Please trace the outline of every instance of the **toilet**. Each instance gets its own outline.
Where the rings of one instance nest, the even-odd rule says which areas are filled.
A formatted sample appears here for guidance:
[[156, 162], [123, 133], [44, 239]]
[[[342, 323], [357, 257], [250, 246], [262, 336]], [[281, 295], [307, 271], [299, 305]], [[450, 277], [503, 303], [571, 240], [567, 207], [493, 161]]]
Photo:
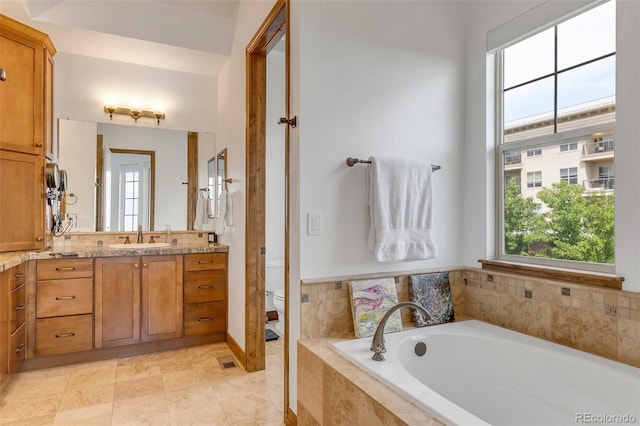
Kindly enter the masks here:
[[276, 331], [279, 335], [284, 336], [284, 328], [285, 318], [284, 313], [285, 305], [285, 300], [284, 289], [275, 290], [273, 298], [273, 304], [278, 315], [278, 321], [275, 326]]
[[275, 310], [278, 315], [278, 321], [275, 325], [275, 330], [279, 335], [284, 336], [284, 263], [282, 259], [269, 259], [266, 263], [265, 279], [266, 289], [266, 310], [269, 311]]

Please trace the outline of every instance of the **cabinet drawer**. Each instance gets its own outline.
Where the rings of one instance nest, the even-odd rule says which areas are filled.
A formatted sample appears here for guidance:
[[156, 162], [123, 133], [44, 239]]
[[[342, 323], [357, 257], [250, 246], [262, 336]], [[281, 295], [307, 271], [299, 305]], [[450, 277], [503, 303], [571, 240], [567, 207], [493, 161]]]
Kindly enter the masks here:
[[22, 284], [11, 292], [10, 319], [10, 325], [9, 332], [12, 333], [16, 331], [25, 321], [26, 303], [26, 285]]
[[41, 281], [37, 281], [36, 312], [36, 317], [41, 318], [69, 315], [85, 314], [93, 312], [93, 280], [90, 278], [82, 278], [80, 279]]
[[210, 303], [202, 303], [185, 305], [185, 336], [222, 332], [226, 332], [226, 307], [225, 302], [212, 302]]
[[26, 349], [26, 324], [22, 324], [10, 337], [8, 361], [9, 374], [12, 374], [18, 371], [25, 359]]
[[74, 259], [38, 260], [37, 264], [37, 280], [67, 279], [68, 278], [89, 278], [93, 276], [93, 260], [89, 258], [80, 259], [76, 258]]
[[47, 356], [89, 350], [93, 349], [93, 314], [44, 319], [40, 319], [36, 321], [36, 356]]
[[12, 291], [22, 285], [26, 282], [26, 263], [23, 263], [14, 267], [9, 270], [9, 289]]
[[227, 254], [223, 252], [224, 253], [210, 253], [190, 254], [184, 255], [184, 270], [187, 271], [210, 270], [217, 269], [226, 269], [226, 258]]
[[210, 271], [194, 271], [186, 272], [184, 278], [184, 303], [198, 303], [225, 300], [226, 296], [226, 271], [222, 270], [214, 270]]

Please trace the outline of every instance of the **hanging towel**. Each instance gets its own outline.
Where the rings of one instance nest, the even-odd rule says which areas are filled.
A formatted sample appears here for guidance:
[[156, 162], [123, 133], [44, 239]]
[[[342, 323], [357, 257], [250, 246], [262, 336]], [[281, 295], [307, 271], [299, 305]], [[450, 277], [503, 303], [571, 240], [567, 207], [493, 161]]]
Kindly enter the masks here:
[[435, 258], [438, 251], [432, 237], [432, 170], [430, 162], [395, 158], [371, 157], [369, 184], [370, 225], [369, 238], [369, 248], [374, 251], [375, 260], [379, 262], [407, 260], [415, 260]]
[[194, 227], [194, 230], [204, 230], [204, 225], [208, 220], [208, 204], [209, 206], [208, 200], [201, 196], [198, 198], [196, 208], [196, 214], [193, 227]]
[[220, 196], [219, 209], [219, 216], [216, 221], [215, 226], [215, 232], [219, 235], [223, 235], [225, 228], [233, 226], [233, 209], [232, 194], [225, 189], [221, 192]]

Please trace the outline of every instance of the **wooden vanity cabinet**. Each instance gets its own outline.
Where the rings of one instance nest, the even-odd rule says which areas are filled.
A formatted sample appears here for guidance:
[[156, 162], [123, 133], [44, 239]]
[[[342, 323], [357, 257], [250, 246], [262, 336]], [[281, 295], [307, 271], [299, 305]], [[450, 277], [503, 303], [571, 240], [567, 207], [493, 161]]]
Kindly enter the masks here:
[[185, 336], [215, 333], [226, 333], [227, 321], [227, 253], [204, 253], [200, 254], [185, 254], [184, 290]]
[[93, 345], [93, 262], [90, 258], [38, 260], [36, 268], [36, 296], [35, 353], [37, 357], [63, 354], [91, 350]]
[[182, 275], [183, 265], [182, 256], [176, 255], [156, 256], [99, 258], [95, 261], [95, 347], [100, 348], [134, 344], [182, 337], [183, 323], [182, 315], [183, 303]]

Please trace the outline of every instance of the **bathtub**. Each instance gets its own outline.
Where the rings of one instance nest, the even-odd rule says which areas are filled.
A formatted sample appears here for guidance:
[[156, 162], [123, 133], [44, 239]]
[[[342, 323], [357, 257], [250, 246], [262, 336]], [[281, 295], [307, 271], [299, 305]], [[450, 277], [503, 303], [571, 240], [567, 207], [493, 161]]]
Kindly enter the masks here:
[[[386, 334], [386, 361], [379, 362], [371, 360], [371, 337], [334, 343], [338, 352], [444, 423], [466, 425], [573, 425], [587, 423], [614, 424], [640, 424], [640, 369], [475, 320], [470, 320]], [[422, 356], [416, 355], [417, 348], [426, 344], [426, 353]]]

